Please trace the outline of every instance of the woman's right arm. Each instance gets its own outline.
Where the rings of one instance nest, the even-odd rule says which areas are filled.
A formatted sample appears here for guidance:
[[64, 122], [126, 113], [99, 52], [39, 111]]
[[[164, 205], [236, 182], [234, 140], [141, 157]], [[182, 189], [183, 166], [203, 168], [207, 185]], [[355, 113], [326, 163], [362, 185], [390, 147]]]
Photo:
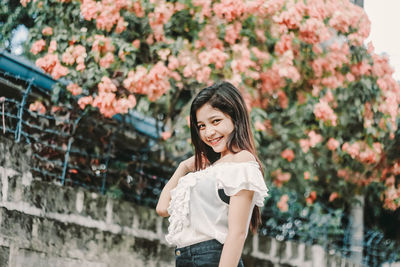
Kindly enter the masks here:
[[194, 170], [194, 156], [182, 162], [181, 162], [176, 170], [173, 175], [168, 182], [164, 187], [161, 193], [157, 204], [156, 209], [157, 214], [163, 217], [168, 217], [169, 215], [167, 210], [168, 208], [171, 197], [170, 195], [170, 191], [176, 187], [178, 183], [179, 179], [188, 173]]

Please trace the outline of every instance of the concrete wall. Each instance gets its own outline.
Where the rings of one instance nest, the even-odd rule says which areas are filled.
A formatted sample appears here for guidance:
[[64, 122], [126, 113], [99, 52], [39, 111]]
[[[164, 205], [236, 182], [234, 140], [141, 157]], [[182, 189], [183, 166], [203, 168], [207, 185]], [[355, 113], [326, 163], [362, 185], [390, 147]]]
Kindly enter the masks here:
[[[12, 140], [0, 138], [0, 266], [17, 267], [21, 266], [60, 267], [85, 266], [89, 267], [134, 266], [174, 266], [174, 257], [173, 248], [167, 245], [164, 238], [169, 222], [156, 215], [154, 210], [128, 202], [115, 199], [80, 188], [65, 187], [51, 182], [44, 182], [38, 177], [33, 177], [30, 171], [31, 153], [28, 146], [16, 144]], [[290, 242], [281, 242], [269, 237], [250, 235], [247, 239], [243, 254], [245, 266], [311, 266], [356, 266], [337, 256], [327, 254], [322, 247]]]

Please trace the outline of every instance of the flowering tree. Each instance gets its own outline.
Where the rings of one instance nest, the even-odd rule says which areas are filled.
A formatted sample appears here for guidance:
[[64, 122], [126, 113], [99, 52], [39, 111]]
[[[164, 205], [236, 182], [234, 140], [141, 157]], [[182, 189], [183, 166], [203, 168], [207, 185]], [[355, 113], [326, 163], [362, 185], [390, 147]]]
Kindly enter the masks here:
[[[21, 4], [35, 15], [35, 25], [30, 31], [30, 51], [36, 60], [36, 64], [57, 79], [65, 77], [71, 82], [66, 88], [76, 99], [80, 109], [95, 107], [106, 117], [127, 113], [129, 109], [151, 110], [155, 116], [161, 116], [174, 133], [170, 140], [187, 139], [187, 126], [184, 119], [187, 104], [195, 90], [222, 78], [239, 87], [245, 97], [253, 119], [261, 158], [266, 168], [266, 175], [283, 194], [277, 198], [278, 208], [283, 212], [287, 211], [289, 196], [284, 194], [286, 188], [298, 190], [305, 198], [300, 200], [308, 206], [318, 201], [340, 206], [349, 201], [354, 194], [361, 194], [368, 185], [380, 185], [384, 208], [395, 210], [400, 206], [400, 190], [399, 185], [400, 163], [395, 142], [399, 114], [400, 90], [398, 83], [392, 78], [393, 69], [389, 66], [388, 59], [374, 53], [372, 45], [363, 46], [370, 30], [370, 22], [362, 9], [346, 0], [182, 0], [176, 1], [146, 0], [21, 0]], [[163, 135], [166, 140], [171, 134], [167, 132]]]

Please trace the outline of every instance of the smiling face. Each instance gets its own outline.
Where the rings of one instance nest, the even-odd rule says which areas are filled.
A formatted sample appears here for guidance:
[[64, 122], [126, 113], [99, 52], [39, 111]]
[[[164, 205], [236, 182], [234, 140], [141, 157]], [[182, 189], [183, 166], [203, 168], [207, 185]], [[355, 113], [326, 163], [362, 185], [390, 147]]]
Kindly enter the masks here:
[[226, 114], [208, 104], [205, 104], [197, 110], [196, 114], [197, 122], [197, 126], [199, 131], [199, 135], [202, 141], [209, 146], [213, 148], [216, 153], [221, 153], [221, 157], [222, 157], [230, 153], [227, 147], [227, 144], [229, 136], [234, 130], [234, 126], [232, 121], [230, 117]]

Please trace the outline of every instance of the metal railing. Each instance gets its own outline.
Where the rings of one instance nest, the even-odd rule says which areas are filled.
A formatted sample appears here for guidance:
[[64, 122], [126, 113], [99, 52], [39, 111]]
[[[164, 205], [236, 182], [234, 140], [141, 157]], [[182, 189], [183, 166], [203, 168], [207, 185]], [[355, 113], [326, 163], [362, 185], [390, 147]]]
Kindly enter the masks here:
[[[172, 171], [170, 167], [164, 166], [155, 160], [157, 152], [154, 145], [155, 141], [153, 136], [147, 136], [131, 125], [132, 117], [127, 120], [121, 115], [118, 120], [102, 118], [94, 113], [85, 112], [66, 106], [58, 107], [59, 111], [42, 113], [30, 110], [28, 106], [38, 98], [49, 98], [49, 92], [34, 86], [32, 80], [26, 81], [5, 72], [0, 72], [0, 77], [12, 84], [0, 84], [0, 132], [9, 138], [13, 138], [17, 142], [23, 142], [32, 146], [33, 154], [33, 163], [32, 170], [33, 174], [45, 180], [53, 181], [62, 185], [81, 186], [105, 194], [106, 193], [134, 201], [140, 204], [155, 206], [158, 196]], [[11, 86], [25, 88], [24, 90], [16, 90]], [[135, 121], [141, 120], [136, 117]]]

